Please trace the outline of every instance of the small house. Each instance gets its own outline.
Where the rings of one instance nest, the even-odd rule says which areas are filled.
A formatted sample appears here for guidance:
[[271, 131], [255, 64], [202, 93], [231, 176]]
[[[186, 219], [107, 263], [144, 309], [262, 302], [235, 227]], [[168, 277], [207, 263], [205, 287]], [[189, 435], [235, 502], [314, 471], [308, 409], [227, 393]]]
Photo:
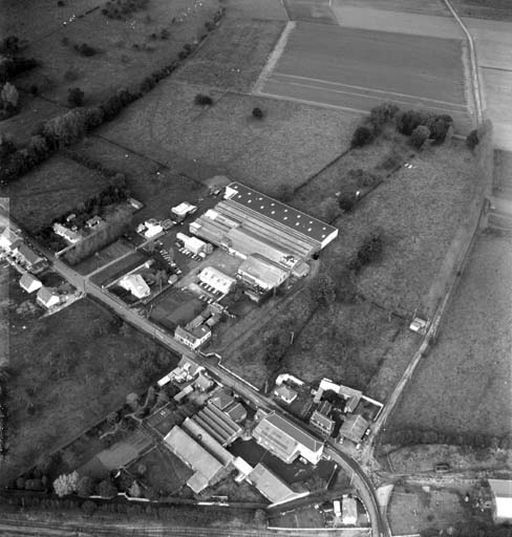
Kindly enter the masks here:
[[34, 252], [34, 251], [25, 244], [21, 243], [20, 245], [16, 247], [13, 253], [18, 262], [22, 263], [32, 272], [38, 272], [44, 268], [44, 264], [45, 260]]
[[0, 234], [0, 248], [6, 251], [11, 252], [15, 250], [17, 246], [21, 244], [20, 235], [11, 228], [7, 227], [2, 230]]
[[181, 221], [188, 215], [193, 214], [197, 211], [197, 207], [185, 201], [176, 206], [171, 208], [171, 212], [177, 221]]
[[92, 229], [100, 225], [103, 221], [103, 219], [99, 216], [95, 216], [86, 221], [86, 226], [90, 229]]
[[200, 325], [200, 326], [193, 328], [188, 329], [180, 326], [176, 327], [174, 335], [175, 339], [192, 349], [195, 350], [207, 341], [211, 336], [211, 330], [204, 325]]
[[37, 294], [36, 301], [42, 306], [47, 309], [52, 308], [60, 303], [60, 299], [59, 295], [55, 293], [52, 289], [42, 286], [39, 290]]
[[488, 482], [493, 495], [493, 517], [496, 523], [512, 522], [512, 480], [500, 479], [489, 479]]
[[150, 288], [140, 274], [132, 274], [125, 276], [119, 281], [119, 285], [126, 290], [139, 299], [149, 296], [150, 292]]
[[40, 289], [42, 285], [41, 281], [31, 274], [31, 273], [27, 272], [22, 275], [19, 281], [20, 287], [28, 293], [32, 293]]

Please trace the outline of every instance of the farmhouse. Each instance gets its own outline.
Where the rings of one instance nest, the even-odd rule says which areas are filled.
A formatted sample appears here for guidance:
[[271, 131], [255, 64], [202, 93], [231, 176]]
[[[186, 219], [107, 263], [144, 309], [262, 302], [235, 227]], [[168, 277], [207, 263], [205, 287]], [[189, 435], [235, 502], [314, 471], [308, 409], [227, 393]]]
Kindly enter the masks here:
[[140, 274], [131, 274], [123, 277], [119, 282], [119, 286], [130, 292], [132, 295], [139, 299], [149, 296], [150, 292], [150, 288]]
[[191, 327], [187, 325], [187, 327], [182, 327], [178, 325], [175, 330], [174, 335], [175, 339], [194, 350], [196, 349], [206, 342], [211, 336], [211, 330], [203, 324], [196, 327]]
[[244, 259], [256, 254], [272, 262], [287, 272], [329, 244], [338, 235], [338, 229], [239, 183], [232, 183], [225, 188], [224, 199], [216, 205], [214, 209], [210, 209], [190, 224], [190, 232]]
[[335, 383], [329, 379], [325, 378], [320, 381], [319, 388], [315, 394], [314, 401], [315, 403], [319, 403], [325, 391], [332, 391], [347, 400], [345, 407], [344, 412], [349, 413], [353, 412], [359, 403], [363, 395], [361, 391], [342, 385]]
[[286, 419], [273, 412], [261, 420], [254, 429], [252, 434], [258, 443], [286, 463], [292, 463], [297, 457], [301, 456], [311, 463], [316, 465], [320, 460], [323, 450], [323, 443], [319, 441], [313, 436]]
[[488, 480], [493, 496], [493, 517], [496, 523], [512, 522], [512, 480], [498, 479], [490, 479]]
[[17, 261], [25, 265], [28, 270], [36, 273], [41, 271], [44, 267], [45, 260], [34, 252], [34, 251], [25, 244], [23, 243], [18, 244], [20, 245], [16, 245], [13, 251], [13, 254]]
[[168, 449], [184, 462], [188, 466], [194, 470], [194, 474], [188, 479], [187, 484], [194, 493], [199, 493], [207, 487], [222, 478], [225, 465], [202, 445], [179, 426], [174, 426], [171, 430], [164, 438], [164, 443]]
[[225, 274], [219, 270], [214, 267], [209, 267], [204, 268], [198, 275], [199, 280], [203, 283], [213, 288], [219, 293], [226, 294], [230, 292], [236, 283], [235, 279]]
[[291, 404], [298, 396], [297, 392], [291, 388], [283, 384], [274, 390], [274, 395], [283, 401], [287, 404]]
[[42, 306], [49, 309], [55, 306], [60, 303], [60, 298], [55, 292], [50, 289], [46, 287], [42, 286], [39, 290], [36, 297], [36, 301]]
[[32, 293], [40, 289], [42, 285], [41, 281], [28, 272], [25, 272], [20, 279], [19, 283], [21, 288], [27, 292]]
[[258, 463], [246, 478], [259, 490], [259, 492], [274, 504], [292, 500], [292, 499], [303, 496], [304, 494], [294, 492], [288, 485], [261, 463]]
[[330, 436], [334, 429], [335, 424], [334, 420], [333, 420], [323, 413], [318, 410], [315, 410], [312, 415], [310, 419], [310, 424], [318, 430], [323, 434]]

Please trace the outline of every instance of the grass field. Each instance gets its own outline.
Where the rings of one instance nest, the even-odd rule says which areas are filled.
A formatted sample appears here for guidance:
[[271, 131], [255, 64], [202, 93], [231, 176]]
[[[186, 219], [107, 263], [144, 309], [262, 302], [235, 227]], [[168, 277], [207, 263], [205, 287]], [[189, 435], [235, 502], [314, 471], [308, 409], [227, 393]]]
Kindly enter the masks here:
[[345, 262], [354, 253], [365, 236], [373, 229], [382, 229], [385, 244], [382, 260], [363, 269], [358, 278], [358, 288], [363, 295], [385, 307], [403, 315], [409, 315], [417, 308], [433, 308], [428, 299], [430, 287], [440, 268], [447, 250], [474, 194], [478, 179], [471, 154], [462, 143], [453, 140], [444, 145], [427, 149], [411, 160], [415, 168], [401, 168], [375, 190], [361, 201], [352, 213], [345, 214], [338, 218], [336, 225], [343, 230], [325, 253], [325, 258]]
[[[105, 17], [99, 9], [58, 28], [28, 46], [24, 54], [40, 60], [42, 66], [18, 77], [17, 82], [22, 88], [37, 84], [43, 96], [65, 105], [69, 88], [79, 86], [85, 92], [86, 104], [90, 104], [108, 96], [116, 89], [138, 82], [159, 68], [169, 64], [178, 57], [178, 53], [185, 43], [191, 43], [206, 32], [204, 25], [218, 8], [218, 0], [204, 0], [200, 7], [192, 9], [189, 1], [177, 0], [170, 4], [164, 0], [152, 0], [145, 10], [134, 13], [126, 20], [116, 20]], [[99, 51], [91, 57], [80, 56], [73, 48], [74, 43], [86, 43]], [[184, 22], [172, 24], [171, 20], [187, 9], [191, 9]], [[152, 33], [159, 34], [165, 28], [169, 33], [169, 39], [150, 39]], [[69, 43], [63, 43], [62, 39], [67, 39]]]
[[62, 215], [72, 209], [85, 200], [99, 193], [108, 185], [107, 180], [96, 172], [90, 170], [66, 157], [58, 155], [48, 160], [16, 181], [7, 186], [0, 189], [0, 196], [10, 198], [10, 207], [11, 215], [25, 228], [30, 232], [34, 232], [50, 224], [53, 219]]
[[180, 69], [176, 78], [192, 84], [198, 84], [235, 91], [248, 92], [253, 86], [280, 36], [285, 24], [281, 21], [231, 19], [224, 22], [197, 54]]
[[390, 421], [390, 427], [401, 428], [412, 426], [426, 429], [430, 428], [444, 432], [470, 432], [501, 436], [511, 432], [511, 412], [512, 406], [510, 349], [512, 344], [510, 326], [512, 321], [510, 304], [512, 300], [509, 269], [512, 258], [511, 240], [483, 234], [478, 240], [458, 289], [447, 312], [438, 343], [420, 365]]
[[280, 0], [260, 0], [257, 2], [250, 0], [225, 0], [226, 12], [226, 18], [233, 18], [237, 19], [242, 18], [279, 20], [288, 21], [288, 16]]
[[[154, 344], [126, 325], [121, 332], [114, 316], [85, 299], [75, 303], [61, 312], [38, 321], [31, 316], [17, 314], [16, 309], [22, 297], [17, 289], [17, 278], [10, 277], [10, 311], [11, 317], [9, 360], [14, 374], [9, 386], [9, 455], [0, 472], [0, 477], [3, 481], [22, 469], [35, 463], [40, 456], [69, 440], [103, 416], [122, 405], [128, 393], [143, 386], [146, 381], [140, 369], [141, 358], [157, 348]], [[167, 354], [166, 371], [174, 365], [175, 358]]]
[[[196, 164], [198, 173], [202, 169], [202, 178], [221, 173], [271, 194], [281, 184], [297, 186], [336, 157], [347, 147], [351, 133], [358, 116], [284, 101], [208, 90], [216, 104], [210, 108], [201, 108], [193, 103], [196, 93], [206, 93], [203, 87], [187, 86], [168, 80], [161, 84], [148, 95], [130, 107], [119, 119], [100, 129], [100, 134], [109, 140], [169, 166], [175, 174], [193, 172]], [[261, 121], [253, 119], [250, 112], [255, 105], [261, 107], [267, 116]]]

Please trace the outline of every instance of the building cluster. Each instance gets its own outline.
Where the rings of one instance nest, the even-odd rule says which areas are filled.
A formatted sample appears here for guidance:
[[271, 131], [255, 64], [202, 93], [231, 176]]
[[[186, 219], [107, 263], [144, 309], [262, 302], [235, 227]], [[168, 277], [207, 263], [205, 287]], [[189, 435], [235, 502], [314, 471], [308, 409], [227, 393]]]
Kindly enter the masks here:
[[[377, 418], [383, 405], [379, 402], [365, 396], [361, 391], [336, 383], [327, 378], [322, 379], [316, 391], [305, 385], [303, 381], [287, 374], [280, 374], [276, 380], [276, 384], [273, 394], [275, 398], [291, 408], [300, 399], [300, 407], [309, 409], [301, 418], [307, 420], [311, 427], [318, 431], [324, 437], [336, 437], [341, 444], [347, 439], [358, 446], [368, 433], [371, 421]], [[331, 397], [326, 396], [331, 391]]]
[[9, 224], [0, 231], [0, 249], [8, 261], [22, 274], [19, 283], [20, 287], [29, 294], [36, 293], [36, 302], [45, 309], [52, 310], [56, 307], [66, 302], [70, 297], [66, 294], [59, 293], [55, 289], [45, 286], [37, 276], [48, 267], [48, 263], [46, 259], [38, 254], [23, 241], [21, 231], [13, 229]]
[[243, 283], [247, 295], [257, 301], [283, 284], [290, 276], [303, 277], [309, 273], [308, 259], [316, 254], [336, 237], [339, 232], [336, 228], [239, 183], [234, 182], [226, 186], [223, 199], [213, 209], [209, 209], [190, 224], [189, 228], [192, 235], [209, 242], [240, 258], [242, 262], [235, 277]]
[[[183, 358], [176, 368], [158, 382], [160, 388], [171, 383], [180, 390], [173, 396], [174, 404], [183, 404], [186, 397], [201, 397], [202, 404], [177, 420], [177, 410], [170, 410], [169, 406], [160, 409], [146, 419], [147, 424], [160, 434], [164, 446], [194, 471], [185, 484], [195, 493], [199, 494], [209, 487], [214, 485], [235, 471], [235, 481], [239, 483], [245, 480], [254, 486], [272, 503], [278, 503], [301, 497], [308, 493], [296, 493], [278, 476], [260, 461], [254, 465], [249, 464], [245, 459], [230, 452], [230, 445], [243, 436], [247, 438], [253, 420], [248, 421], [249, 414], [254, 413], [237, 396], [227, 391], [207, 373], [203, 367]], [[273, 413], [264, 413], [260, 411], [256, 415], [257, 424], [251, 434], [256, 442], [288, 464], [300, 458], [315, 465], [320, 461], [324, 444], [291, 422]]]
[[179, 325], [175, 328], [174, 336], [177, 341], [194, 350], [197, 349], [211, 338], [212, 334], [212, 329], [223, 317], [225, 308], [216, 302], [212, 302], [207, 305], [203, 311], [183, 327]]

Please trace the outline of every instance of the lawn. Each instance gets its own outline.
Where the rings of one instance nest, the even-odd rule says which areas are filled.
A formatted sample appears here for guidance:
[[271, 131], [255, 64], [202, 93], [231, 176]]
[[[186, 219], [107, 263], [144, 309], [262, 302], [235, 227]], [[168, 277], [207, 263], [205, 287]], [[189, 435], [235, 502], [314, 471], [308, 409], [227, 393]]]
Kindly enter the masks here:
[[438, 342], [429, 354], [420, 364], [404, 393], [403, 398], [391, 418], [390, 427], [399, 428], [415, 427], [453, 433], [478, 433], [501, 436], [511, 432], [512, 414], [512, 397], [511, 386], [512, 372], [510, 360], [512, 311], [510, 305], [512, 298], [512, 287], [509, 267], [512, 261], [512, 240], [484, 234], [478, 239], [458, 288], [447, 311]]
[[[342, 153], [347, 147], [358, 116], [286, 101], [249, 96], [215, 90], [208, 91], [203, 86], [188, 86], [168, 79], [157, 86], [152, 92], [129, 107], [119, 119], [102, 127], [98, 132], [101, 136], [134, 152], [169, 166], [174, 173], [204, 178], [217, 174], [223, 174], [270, 194], [283, 184], [297, 187]], [[216, 103], [211, 107], [200, 107], [194, 104], [195, 94], [207, 92]], [[251, 110], [256, 106], [263, 108], [265, 115], [263, 121], [251, 118]]]
[[[103, 416], [122, 405], [128, 393], [143, 386], [158, 373], [169, 370], [176, 362], [175, 356], [158, 351], [158, 362], [154, 362], [158, 348], [155, 344], [126, 325], [120, 324], [118, 319], [86, 298], [54, 315], [38, 320], [30, 315], [15, 314], [22, 297], [17, 289], [17, 279], [10, 278], [10, 295], [11, 326], [10, 335], [9, 360], [13, 373], [9, 388], [9, 454], [0, 471], [0, 479], [4, 482], [28, 466], [32, 466], [41, 456], [72, 439], [83, 430], [89, 428]], [[141, 369], [141, 360], [145, 365]]]
[[54, 218], [61, 216], [72, 209], [85, 200], [101, 192], [108, 184], [108, 179], [64, 156], [56, 155], [19, 179], [6, 187], [0, 188], [0, 196], [10, 198], [10, 213], [24, 228], [33, 233], [50, 224]]
[[132, 473], [138, 473], [140, 465], [145, 465], [145, 471], [141, 479], [144, 484], [151, 487], [157, 491], [162, 491], [166, 494], [173, 495], [182, 487], [194, 472], [189, 468], [177, 457], [169, 450], [162, 446], [158, 446], [127, 468]]
[[[139, 82], [156, 70], [174, 61], [185, 43], [192, 43], [201, 35], [207, 33], [204, 24], [211, 19], [218, 8], [218, 0], [203, 0], [201, 5], [193, 8], [188, 0], [177, 0], [170, 3], [165, 0], [151, 0], [146, 9], [132, 14], [125, 20], [109, 19], [98, 9], [65, 25], [61, 25], [33, 42], [24, 50], [24, 54], [40, 61], [41, 66], [17, 78], [17, 84], [24, 89], [36, 84], [44, 97], [66, 106], [68, 89], [79, 86], [85, 93], [86, 104], [91, 104], [109, 96], [117, 89]], [[85, 43], [97, 50], [96, 54], [86, 57], [74, 50], [73, 45]], [[190, 9], [187, 17], [180, 23], [171, 20], [188, 9]], [[167, 39], [160, 39], [160, 32], [165, 29], [169, 35]], [[151, 34], [158, 34], [152, 39]]]
[[151, 311], [151, 318], [159, 324], [173, 331], [177, 324], [183, 325], [190, 321], [204, 309], [204, 303], [197, 298], [192, 293], [172, 288], [158, 297], [152, 304]]
[[231, 19], [225, 21], [218, 30], [201, 49], [179, 72], [176, 78], [192, 84], [198, 84], [235, 91], [247, 92], [251, 90], [280, 36], [285, 26], [284, 21], [257, 20], [251, 19]]
[[427, 15], [450, 16], [449, 12], [442, 0], [343, 0], [343, 5], [394, 11], [403, 12], [408, 12]]

